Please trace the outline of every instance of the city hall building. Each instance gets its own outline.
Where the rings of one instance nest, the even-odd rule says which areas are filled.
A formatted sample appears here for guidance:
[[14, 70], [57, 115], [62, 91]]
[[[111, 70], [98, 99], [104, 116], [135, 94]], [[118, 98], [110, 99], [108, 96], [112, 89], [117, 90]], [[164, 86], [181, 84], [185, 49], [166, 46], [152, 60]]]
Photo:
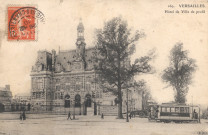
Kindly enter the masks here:
[[[74, 112], [77, 114], [99, 114], [104, 113], [113, 114], [117, 114], [116, 96], [114, 96], [108, 92], [104, 92], [94, 80], [97, 76], [94, 70], [94, 62], [92, 59], [95, 49], [94, 47], [86, 48], [86, 45], [84, 37], [84, 27], [81, 21], [77, 28], [77, 34], [76, 49], [56, 52], [57, 51], [53, 50], [49, 52], [45, 50], [39, 51], [36, 62], [32, 68], [31, 75], [31, 111], [46, 111], [59, 112], [66, 113], [70, 111]], [[141, 108], [141, 93], [137, 92], [138, 96], [134, 98], [135, 94], [129, 94], [130, 99], [134, 99], [133, 103], [131, 104], [133, 109], [137, 109]], [[123, 107], [125, 112], [125, 103], [123, 103], [124, 107]], [[125, 99], [122, 101], [125, 102]]]

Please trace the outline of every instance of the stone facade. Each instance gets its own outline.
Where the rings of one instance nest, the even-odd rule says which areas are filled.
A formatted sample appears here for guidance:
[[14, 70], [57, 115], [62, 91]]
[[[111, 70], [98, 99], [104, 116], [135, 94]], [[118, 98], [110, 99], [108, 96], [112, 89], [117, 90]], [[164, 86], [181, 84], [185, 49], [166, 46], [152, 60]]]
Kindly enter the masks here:
[[[31, 75], [31, 109], [34, 111], [44, 111], [63, 112], [74, 111], [78, 114], [83, 114], [90, 113], [99, 114], [100, 105], [116, 105], [114, 101], [116, 97], [109, 93], [104, 93], [97, 83], [95, 83], [96, 74], [93, 68], [95, 63], [91, 60], [94, 54], [95, 48], [89, 48], [85, 49], [86, 45], [84, 37], [84, 25], [80, 22], [77, 28], [77, 34], [76, 49], [74, 50], [60, 51], [56, 53], [55, 49], [50, 52], [43, 50], [38, 52], [37, 60], [35, 64], [32, 68]], [[72, 109], [75, 108], [75, 110]]]

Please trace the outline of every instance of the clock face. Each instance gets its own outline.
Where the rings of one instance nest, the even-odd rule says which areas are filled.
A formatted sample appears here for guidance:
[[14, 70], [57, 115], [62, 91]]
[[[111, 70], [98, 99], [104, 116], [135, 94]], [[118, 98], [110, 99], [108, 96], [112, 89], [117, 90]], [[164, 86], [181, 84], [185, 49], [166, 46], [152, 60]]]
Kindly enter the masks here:
[[81, 44], [81, 41], [76, 42], [79, 44]]

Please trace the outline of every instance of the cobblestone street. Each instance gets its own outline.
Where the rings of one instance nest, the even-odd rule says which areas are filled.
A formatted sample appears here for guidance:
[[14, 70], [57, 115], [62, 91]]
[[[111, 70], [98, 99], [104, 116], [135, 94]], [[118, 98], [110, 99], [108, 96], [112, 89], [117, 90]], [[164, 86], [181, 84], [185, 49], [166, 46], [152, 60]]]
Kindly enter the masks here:
[[0, 115], [0, 134], [7, 135], [71, 135], [78, 134], [83, 135], [87, 134], [94, 135], [100, 134], [98, 135], [140, 135], [138, 134], [145, 135], [183, 135], [198, 134], [202, 133], [207, 134], [208, 130], [208, 120], [202, 120], [201, 124], [193, 123], [184, 124], [174, 123], [163, 123], [149, 122], [147, 118], [138, 118], [138, 117], [131, 119], [129, 123], [125, 122], [125, 119], [118, 119], [114, 116], [107, 116], [103, 119], [100, 118], [100, 116], [76, 116], [76, 120], [67, 120], [67, 115], [59, 115], [39, 114], [41, 115], [33, 114], [28, 114], [26, 121], [21, 121], [17, 118], [19, 118], [19, 114], [8, 114], [4, 113]]

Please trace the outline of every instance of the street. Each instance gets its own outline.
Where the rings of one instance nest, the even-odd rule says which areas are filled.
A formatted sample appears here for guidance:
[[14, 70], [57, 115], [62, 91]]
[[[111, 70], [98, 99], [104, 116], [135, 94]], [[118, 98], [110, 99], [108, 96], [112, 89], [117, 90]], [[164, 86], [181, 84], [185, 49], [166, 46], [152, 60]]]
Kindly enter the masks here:
[[125, 122], [125, 119], [116, 119], [116, 116], [106, 116], [102, 120], [100, 116], [81, 116], [83, 115], [76, 116], [76, 120], [67, 120], [67, 115], [61, 115], [39, 114], [26, 114], [27, 118], [24, 122], [19, 120], [19, 114], [15, 114], [1, 113], [0, 116], [0, 134], [5, 135], [76, 135], [98, 135], [96, 134], [103, 135], [140, 135], [138, 134], [145, 135], [185, 135], [196, 134], [194, 135], [201, 134], [208, 134], [208, 120], [201, 120], [201, 124], [195, 123], [163, 123], [149, 122], [147, 118], [138, 118], [138, 117], [131, 119], [129, 123]]

